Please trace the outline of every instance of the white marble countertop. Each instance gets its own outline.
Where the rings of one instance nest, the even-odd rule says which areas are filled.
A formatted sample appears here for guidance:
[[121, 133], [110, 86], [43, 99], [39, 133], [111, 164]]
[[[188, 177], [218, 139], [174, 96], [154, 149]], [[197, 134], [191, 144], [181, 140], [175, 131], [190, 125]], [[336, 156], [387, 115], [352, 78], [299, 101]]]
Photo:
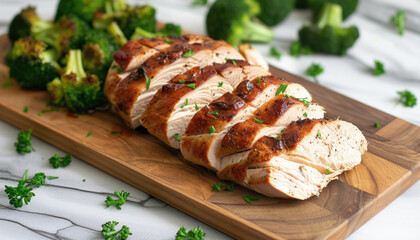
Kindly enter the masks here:
[[[105, 173], [73, 157], [73, 162], [66, 168], [52, 169], [47, 159], [56, 153], [65, 154], [54, 147], [38, 139], [32, 140], [36, 152], [22, 156], [16, 153], [13, 144], [19, 130], [0, 120], [0, 239], [101, 239], [100, 230], [103, 223], [110, 220], [115, 220], [130, 227], [133, 234], [129, 239], [173, 239], [177, 231], [182, 225], [190, 229], [201, 225], [206, 233], [206, 239], [230, 239], [226, 235]], [[305, 77], [304, 71], [313, 62], [322, 64], [325, 70], [319, 79], [321, 85], [420, 126], [420, 102], [415, 108], [406, 108], [397, 103], [397, 91], [408, 89], [420, 98], [420, 2], [416, 0], [395, 1], [389, 0], [361, 0], [357, 12], [345, 24], [355, 24], [359, 27], [361, 36], [356, 45], [343, 57], [316, 55], [295, 58], [288, 55], [289, 44], [297, 38], [297, 29], [310, 17], [307, 11], [294, 11], [282, 24], [275, 27], [275, 40], [269, 45], [254, 45], [267, 59], [273, 65], [295, 74]], [[420, 182], [417, 182], [388, 206], [359, 229], [347, 238], [352, 240], [369, 239], [419, 239], [420, 233]], [[191, 1], [158, 0], [160, 1], [139, 1], [153, 4], [157, 9], [158, 20], [179, 23], [188, 31], [205, 34], [204, 21], [206, 9], [202, 7], [190, 8]], [[36, 195], [27, 206], [17, 209], [9, 205], [4, 189], [4, 185], [15, 185], [27, 168], [30, 172], [29, 176], [41, 171], [48, 175], [60, 176], [57, 180], [48, 181], [46, 186], [34, 190]], [[28, 4], [36, 5], [41, 16], [52, 19], [56, 3], [54, 0], [0, 0], [0, 33], [6, 32], [8, 23], [14, 14]], [[121, 211], [111, 208], [107, 209], [104, 203], [105, 197], [117, 190], [130, 191], [129, 202], [123, 206]], [[407, 10], [407, 28], [404, 36], [399, 36], [389, 23], [389, 18], [398, 10]], [[384, 62], [387, 74], [379, 76], [371, 75], [374, 59]], [[276, 46], [282, 53], [282, 58], [277, 60], [269, 56], [269, 46]]]

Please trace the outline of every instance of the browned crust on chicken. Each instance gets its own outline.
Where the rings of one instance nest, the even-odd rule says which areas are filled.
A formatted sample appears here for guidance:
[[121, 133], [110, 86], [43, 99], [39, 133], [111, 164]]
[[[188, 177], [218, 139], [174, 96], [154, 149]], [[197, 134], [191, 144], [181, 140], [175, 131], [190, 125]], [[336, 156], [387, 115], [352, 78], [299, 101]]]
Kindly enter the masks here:
[[183, 74], [178, 75], [171, 79], [170, 83], [162, 87], [154, 96], [140, 120], [143, 126], [147, 128], [150, 133], [164, 141], [169, 145], [170, 145], [166, 134], [167, 122], [171, 114], [174, 110], [174, 106], [178, 103], [179, 99], [186, 95], [189, 91], [190, 93], [194, 89], [185, 85], [190, 84], [195, 84], [195, 88], [197, 88], [209, 79], [218, 74], [213, 66], [208, 66], [201, 69], [198, 67], [193, 68]]
[[[253, 136], [257, 135], [261, 128], [265, 128], [274, 124], [288, 109], [295, 104], [302, 103], [302, 102], [296, 99], [288, 97], [284, 95], [279, 95], [266, 103], [255, 111], [254, 115], [257, 119], [252, 118], [240, 123], [235, 124], [227, 133], [222, 140], [220, 149], [218, 151], [217, 156], [220, 157], [224, 156], [249, 149], [250, 149], [254, 140]], [[259, 124], [257, 120], [263, 121]]]
[[152, 38], [145, 38], [137, 40], [135, 41], [139, 41], [142, 44], [151, 48], [158, 49], [156, 50], [161, 50], [174, 44], [186, 43], [190, 44], [197, 43], [203, 43], [207, 41], [215, 41], [211, 39], [211, 38], [199, 35], [191, 34], [187, 35], [179, 36], [160, 36]]
[[288, 84], [290, 83], [274, 76], [270, 75], [271, 76], [266, 76], [258, 77], [252, 80], [253, 81], [248, 80], [241, 82], [236, 88], [233, 93], [235, 95], [240, 97], [246, 101], [248, 103], [252, 101], [266, 88], [272, 85], [280, 85], [281, 83]]

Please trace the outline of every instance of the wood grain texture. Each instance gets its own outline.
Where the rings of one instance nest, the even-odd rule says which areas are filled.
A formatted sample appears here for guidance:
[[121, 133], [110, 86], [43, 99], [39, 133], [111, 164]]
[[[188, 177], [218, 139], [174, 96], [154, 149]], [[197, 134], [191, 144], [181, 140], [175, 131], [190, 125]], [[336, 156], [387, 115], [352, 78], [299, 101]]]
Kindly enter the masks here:
[[[118, 116], [106, 111], [75, 116], [67, 113], [65, 109], [55, 112], [44, 113], [38, 117], [39, 112], [50, 107], [45, 107], [48, 97], [44, 91], [22, 91], [14, 81], [12, 86], [0, 87], [0, 119], [22, 129], [33, 128], [33, 135], [114, 176], [158, 198], [200, 220], [236, 238], [243, 239], [343, 239], [362, 225], [413, 184], [420, 178], [420, 128], [411, 124], [317, 85], [276, 69], [271, 69], [274, 75], [302, 84], [311, 92], [315, 101], [324, 106], [329, 116], [352, 122], [360, 128], [369, 141], [369, 151], [363, 156], [362, 164], [340, 176], [338, 180], [332, 182], [323, 191], [320, 196], [304, 201], [288, 200], [268, 198], [239, 186], [232, 192], [211, 192], [211, 185], [219, 181], [214, 173], [184, 161], [179, 151], [171, 149], [143, 129], [134, 131], [125, 126]], [[7, 68], [2, 61], [0, 67], [0, 86], [7, 81]], [[259, 196], [261, 200], [248, 204], [242, 199], [241, 194]], [[6, 36], [1, 36], [0, 41], [0, 57], [9, 46]], [[375, 121], [380, 121], [382, 126], [379, 130], [373, 126]], [[27, 113], [22, 112], [24, 106], [30, 107]], [[121, 134], [112, 135], [110, 131], [120, 131]], [[85, 137], [89, 131], [93, 132], [90, 137]]]

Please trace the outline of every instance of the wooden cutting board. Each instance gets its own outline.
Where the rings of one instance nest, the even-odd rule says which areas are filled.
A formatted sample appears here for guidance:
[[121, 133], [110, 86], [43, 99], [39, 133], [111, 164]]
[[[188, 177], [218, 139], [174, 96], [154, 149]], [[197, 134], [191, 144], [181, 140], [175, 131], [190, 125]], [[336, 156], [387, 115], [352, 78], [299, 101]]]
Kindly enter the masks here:
[[[42, 110], [46, 110], [47, 93], [40, 91], [24, 91], [13, 81], [12, 85], [0, 88], [0, 119], [22, 129], [33, 128], [33, 135], [114, 176], [158, 198], [200, 220], [236, 238], [245, 239], [339, 239], [348, 236], [386, 206], [420, 178], [420, 128], [409, 123], [298, 77], [273, 68], [273, 75], [303, 84], [311, 93], [315, 101], [325, 107], [328, 117], [339, 117], [358, 126], [365, 135], [369, 143], [369, 151], [363, 156], [362, 163], [352, 170], [341, 175], [338, 180], [332, 181], [319, 196], [305, 201], [274, 199], [265, 197], [242, 187], [236, 187], [233, 192], [211, 192], [213, 183], [220, 182], [212, 172], [184, 161], [179, 151], [170, 148], [143, 129], [132, 130], [125, 126], [118, 116], [106, 111], [76, 116], [61, 108], [59, 112], [49, 112], [38, 115]], [[0, 64], [0, 86], [7, 82], [8, 69], [3, 60]], [[0, 57], [10, 47], [6, 37], [2, 36], [0, 40]], [[242, 199], [241, 194], [259, 196], [261, 200], [248, 204]], [[23, 113], [23, 106], [29, 106], [29, 112]], [[380, 122], [381, 128], [374, 128], [374, 122]], [[111, 131], [118, 131], [122, 134], [111, 134]], [[90, 130], [93, 135], [85, 137]]]

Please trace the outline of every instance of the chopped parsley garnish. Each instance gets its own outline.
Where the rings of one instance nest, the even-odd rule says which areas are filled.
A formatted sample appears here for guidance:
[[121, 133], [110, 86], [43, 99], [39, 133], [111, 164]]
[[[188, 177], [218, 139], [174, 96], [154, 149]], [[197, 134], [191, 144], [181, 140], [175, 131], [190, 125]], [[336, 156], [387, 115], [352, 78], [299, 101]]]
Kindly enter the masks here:
[[217, 86], [222, 87], [224, 83], [225, 82], [219, 82], [219, 85]]
[[230, 183], [226, 186], [225, 191], [233, 191], [235, 187], [235, 183], [231, 182], [233, 183]]
[[71, 162], [72, 158], [70, 154], [66, 154], [64, 157], [60, 157], [58, 152], [54, 156], [49, 159], [49, 163], [53, 166], [53, 168], [65, 167], [69, 165]]
[[120, 222], [113, 221], [109, 221], [102, 225], [102, 229], [101, 233], [105, 239], [106, 240], [125, 240], [132, 234], [130, 231], [129, 227], [128, 227], [124, 225], [122, 227], [120, 230], [116, 230], [115, 228], [119, 223]]
[[226, 61], [231, 61], [233, 65], [237, 66], [237, 64], [235, 60], [233, 59], [231, 59], [225, 58]]
[[396, 28], [397, 28], [399, 35], [403, 35], [404, 34], [405, 22], [405, 11], [398, 11], [395, 15], [391, 17], [390, 22], [393, 23]]
[[195, 105], [195, 110], [198, 111], [199, 109], [196, 102], [194, 103]]
[[24, 106], [23, 108], [23, 112], [26, 113], [28, 112], [29, 108], [28, 106]]
[[259, 119], [255, 117], [254, 116], [254, 120], [258, 123], [260, 124], [264, 123], [264, 121]]
[[116, 69], [117, 73], [119, 73], [123, 72], [124, 69], [119, 67]]
[[182, 57], [187, 58], [187, 57], [191, 57], [191, 56], [195, 55], [195, 52], [190, 49], [185, 53], [184, 53]]
[[320, 130], [318, 130], [317, 135], [318, 138], [321, 138], [321, 134]]
[[254, 201], [258, 201], [260, 199], [259, 197], [247, 195], [243, 194], [242, 197], [247, 203], [250, 203]]
[[373, 75], [377, 76], [378, 75], [384, 74], [386, 72], [384, 68], [384, 64], [381, 62], [377, 60], [374, 61], [375, 65], [375, 68], [373, 72]]
[[81, 180], [84, 182], [86, 182], [86, 179]]
[[192, 6], [203, 6], [207, 5], [208, 1], [209, 0], [195, 0], [192, 2]]
[[380, 126], [380, 123], [379, 122], [375, 122], [374, 126], [377, 128], [381, 127]]
[[165, 38], [163, 41], [166, 43], [171, 44], [174, 42], [170, 40]]
[[281, 84], [278, 89], [277, 88], [276, 95], [274, 96], [279, 96], [277, 95], [284, 93], [288, 86], [288, 84], [281, 83]]
[[272, 56], [278, 59], [279, 61], [281, 57], [281, 53], [273, 46], [271, 46], [270, 51], [271, 56]]
[[93, 132], [89, 131], [86, 136], [87, 137], [91, 136], [93, 134], [91, 133]]
[[185, 84], [186, 80], [181, 80], [180, 78], [179, 82], [183, 84], [184, 82]]
[[[292, 97], [303, 102], [306, 106], [307, 107], [309, 107], [309, 103], [310, 105], [309, 101], [307, 101], [308, 98], [307, 97], [301, 98], [297, 98], [293, 96], [290, 97]], [[290, 96], [286, 95], [287, 98]]]
[[307, 112], [303, 113], [303, 117], [307, 118], [307, 113], [305, 113]]
[[194, 89], [196, 88], [196, 84], [194, 83], [190, 83], [192, 84], [187, 84], [184, 86]]
[[121, 132], [119, 131], [111, 131], [111, 134], [114, 135], [121, 134]]
[[113, 205], [119, 210], [121, 210], [121, 205], [125, 204], [125, 203], [127, 199], [130, 194], [129, 192], [125, 192], [123, 189], [121, 192], [116, 191], [115, 190], [114, 195], [118, 197], [119, 198], [115, 200], [110, 196], [109, 195], [107, 196], [105, 201], [107, 208]]
[[179, 142], [180, 142], [180, 138], [179, 133], [175, 133], [174, 136], [176, 141]]
[[13, 85], [12, 81], [8, 80], [10, 81], [5, 82], [2, 84], [2, 88], [7, 88], [5, 87], [12, 86]]
[[217, 111], [212, 111], [214, 112], [208, 112], [208, 114], [215, 115], [215, 116], [219, 114], [218, 113]]
[[226, 184], [222, 183], [214, 183], [212, 187], [212, 192], [219, 192], [222, 188], [226, 186]]
[[282, 135], [285, 130], [285, 128], [283, 128], [280, 133], [278, 137], [275, 139], [279, 140], [280, 140], [280, 139]]
[[260, 76], [257, 80], [257, 83], [261, 83], [261, 79]]
[[48, 181], [49, 180], [53, 180], [58, 179], [60, 178], [57, 176], [47, 176]]
[[313, 51], [309, 48], [301, 46], [301, 45], [299, 41], [296, 41], [291, 44], [290, 49], [289, 51], [291, 56], [298, 57], [302, 54], [305, 55], [309, 55], [313, 53]]
[[209, 129], [209, 134], [216, 133], [216, 128], [215, 130], [214, 126], [210, 126]]
[[326, 174], [330, 174], [330, 170], [329, 167], [326, 171]]
[[188, 98], [186, 98], [185, 104], [180, 107], [182, 108], [188, 105]]
[[144, 75], [146, 79], [146, 90], [149, 90], [150, 85], [151, 81], [151, 80], [145, 73]]
[[9, 203], [15, 207], [15, 208], [19, 208], [23, 206], [23, 201], [27, 205], [35, 194], [31, 191], [34, 189], [27, 186], [29, 185], [27, 182], [28, 170], [26, 170], [23, 177], [18, 183], [17, 187], [5, 186], [5, 191], [8, 196], [9, 200]]
[[306, 72], [305, 70], [306, 75], [314, 77], [315, 82], [318, 83], [318, 81], [317, 76], [321, 74], [324, 70], [322, 66], [319, 64], [313, 63], [307, 68]]
[[18, 135], [17, 138], [17, 142], [14, 143], [17, 152], [21, 154], [24, 153], [29, 153], [36, 150], [32, 147], [31, 141], [32, 139], [31, 133], [32, 131], [31, 127], [28, 131], [21, 130]]
[[414, 107], [417, 103], [417, 99], [415, 95], [411, 92], [407, 90], [402, 91], [397, 92], [400, 96], [400, 98], [398, 102], [403, 104], [404, 106], [409, 107]]
[[175, 237], [175, 240], [204, 240], [205, 238], [205, 234], [203, 230], [199, 227], [193, 229], [187, 232], [185, 227], [183, 225], [178, 231]]
[[40, 172], [38, 173], [36, 173], [32, 179], [30, 181], [31, 184], [36, 186], [39, 187], [45, 185], [46, 175], [44, 173]]

